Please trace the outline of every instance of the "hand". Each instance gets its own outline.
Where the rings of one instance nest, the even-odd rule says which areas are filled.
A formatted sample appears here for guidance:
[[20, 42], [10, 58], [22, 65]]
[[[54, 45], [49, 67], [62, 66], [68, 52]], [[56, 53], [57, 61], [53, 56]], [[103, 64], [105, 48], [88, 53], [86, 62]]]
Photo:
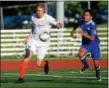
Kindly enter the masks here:
[[73, 38], [76, 38], [76, 34], [75, 36], [76, 32], [76, 31], [73, 30], [71, 35], [72, 35]]
[[29, 39], [28, 38], [24, 40], [24, 44], [28, 44], [27, 43]]
[[83, 33], [85, 32], [81, 29], [78, 33], [81, 35], [85, 34]]
[[62, 25], [59, 23], [57, 23], [56, 26], [58, 29], [62, 28]]

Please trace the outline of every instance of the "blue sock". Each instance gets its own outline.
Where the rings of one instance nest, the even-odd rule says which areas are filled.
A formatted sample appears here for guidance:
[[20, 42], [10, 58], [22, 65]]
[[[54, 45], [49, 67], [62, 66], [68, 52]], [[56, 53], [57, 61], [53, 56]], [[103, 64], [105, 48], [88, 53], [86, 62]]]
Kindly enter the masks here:
[[95, 67], [96, 75], [97, 78], [100, 78], [100, 67]]
[[86, 57], [83, 57], [81, 60], [82, 64], [83, 62], [84, 67], [89, 67], [88, 63], [87, 62]]

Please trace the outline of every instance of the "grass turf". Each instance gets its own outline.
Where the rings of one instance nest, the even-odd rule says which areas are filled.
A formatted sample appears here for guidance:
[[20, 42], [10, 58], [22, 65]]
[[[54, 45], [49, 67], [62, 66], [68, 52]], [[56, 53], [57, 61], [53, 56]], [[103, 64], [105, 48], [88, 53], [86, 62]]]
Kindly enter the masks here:
[[44, 74], [42, 70], [32, 71], [27, 71], [25, 78], [25, 82], [23, 83], [18, 84], [13, 82], [17, 80], [19, 75], [18, 71], [7, 71], [1, 72], [1, 88], [108, 88], [108, 82], [107, 77], [108, 79], [107, 73], [108, 75], [107, 69], [102, 69], [101, 72], [102, 81], [98, 82], [95, 77], [95, 71], [92, 69], [91, 69], [83, 74], [81, 74], [79, 73], [79, 69], [60, 69], [56, 70], [50, 70], [49, 74], [47, 75]]

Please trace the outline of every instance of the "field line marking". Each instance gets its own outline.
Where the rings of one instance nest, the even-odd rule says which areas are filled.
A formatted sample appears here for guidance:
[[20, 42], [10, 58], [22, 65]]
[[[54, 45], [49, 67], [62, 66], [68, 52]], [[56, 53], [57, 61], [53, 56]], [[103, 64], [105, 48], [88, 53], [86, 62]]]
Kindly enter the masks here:
[[[64, 78], [69, 78], [82, 79], [96, 79], [96, 77], [89, 77], [85, 76], [87, 77], [74, 76], [66, 76], [54, 75], [47, 75], [43, 74], [45, 75], [35, 74], [26, 74], [24, 75], [31, 76], [46, 76], [44, 77], [48, 76], [51, 77]], [[15, 77], [20, 74], [16, 73], [4, 73], [4, 77]], [[102, 79], [107, 80], [109, 79], [105, 77], [101, 77]]]
[[[79, 69], [78, 71], [71, 71], [68, 73], [80, 73]], [[102, 71], [99, 72], [107, 73], [109, 71], [104, 70]], [[90, 72], [95, 72], [95, 70], [93, 71], [89, 71], [88, 69], [87, 73]]]

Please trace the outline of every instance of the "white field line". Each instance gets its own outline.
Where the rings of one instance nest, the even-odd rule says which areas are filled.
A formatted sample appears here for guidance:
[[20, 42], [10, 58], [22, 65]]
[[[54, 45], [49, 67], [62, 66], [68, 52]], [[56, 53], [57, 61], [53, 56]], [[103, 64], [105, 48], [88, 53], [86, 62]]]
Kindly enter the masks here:
[[[64, 78], [69, 78], [82, 79], [96, 79], [96, 77], [88, 77], [76, 76], [66, 76], [54, 75], [47, 75], [43, 74], [45, 75], [37, 74], [26, 74], [24, 75], [31, 76], [46, 76], [44, 77], [48, 76], [51, 77]], [[18, 73], [4, 73], [4, 75], [3, 73], [4, 77], [15, 77], [19, 75]], [[108, 78], [104, 77], [100, 77], [104, 80], [108, 80]]]
[[[39, 74], [33, 74], [29, 73], [31, 74], [26, 74], [24, 75], [31, 76], [46, 76], [57, 77], [61, 77], [63, 76], [55, 75], [51, 75]], [[8, 77], [9, 76], [13, 77], [14, 76], [20, 75], [17, 73], [5, 73], [3, 74], [5, 78], [6, 75]]]
[[[77, 71], [70, 71], [70, 73], [81, 73], [79, 71], [75, 72]], [[104, 70], [99, 72], [105, 73], [108, 73], [108, 71]], [[87, 73], [91, 73], [96, 71], [95, 70], [91, 71], [88, 70]]]

